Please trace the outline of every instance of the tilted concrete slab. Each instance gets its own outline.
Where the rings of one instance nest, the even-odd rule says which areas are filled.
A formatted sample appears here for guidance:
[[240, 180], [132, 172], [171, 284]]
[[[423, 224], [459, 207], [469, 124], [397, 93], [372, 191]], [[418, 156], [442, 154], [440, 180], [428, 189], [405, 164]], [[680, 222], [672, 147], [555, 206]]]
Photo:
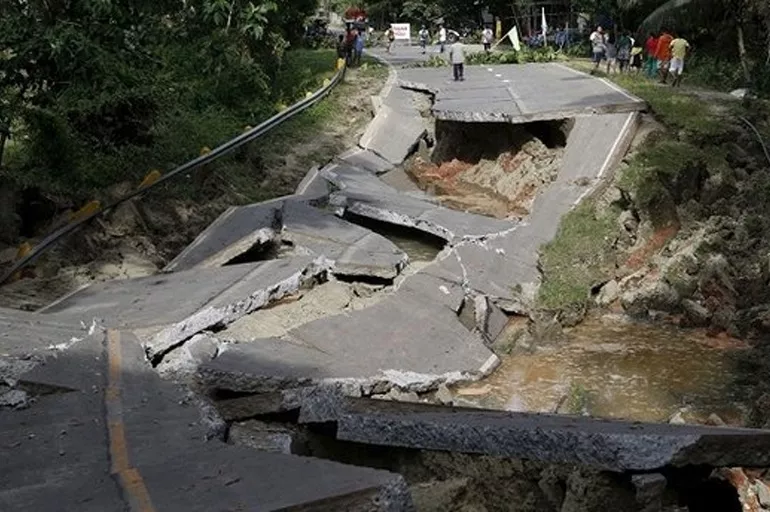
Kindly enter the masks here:
[[211, 268], [220, 266], [256, 245], [265, 243], [274, 239], [280, 231], [281, 213], [284, 197], [269, 201], [241, 207], [232, 207], [227, 210], [195, 238], [196, 239], [165, 267], [164, 271], [180, 271], [197, 267], [204, 268]]
[[331, 214], [297, 202], [286, 203], [284, 207], [282, 239], [328, 259], [333, 267], [332, 272], [337, 275], [372, 277], [387, 279], [395, 278], [408, 261], [407, 255], [386, 238], [369, 230], [341, 219]]
[[144, 278], [96, 284], [75, 293], [46, 309], [45, 313], [53, 318], [89, 322], [94, 318], [102, 319], [107, 327], [138, 329], [149, 357], [154, 358], [201, 331], [217, 325], [226, 325], [251, 312], [287, 295], [294, 293], [303, 285], [328, 271], [330, 265], [324, 258], [298, 257], [212, 269], [192, 270]]
[[446, 69], [438, 68], [407, 69], [399, 71], [399, 84], [403, 87], [426, 91], [434, 95], [433, 115], [438, 119], [467, 122], [498, 122], [521, 123], [545, 120], [555, 120], [589, 115], [639, 111], [646, 107], [644, 102], [609, 82], [569, 68], [560, 64], [532, 64], [482, 66], [466, 66], [466, 80], [462, 82], [453, 82]]
[[359, 146], [374, 153], [395, 166], [403, 163], [422, 137], [426, 135], [427, 131], [424, 120], [417, 114], [412, 115], [393, 108], [384, 104], [373, 120], [369, 125], [359, 141]]
[[305, 200], [316, 202], [324, 202], [328, 197], [330, 192], [328, 182], [319, 175], [320, 167], [314, 166], [308, 172], [299, 184], [295, 190], [295, 194]]
[[[66, 382], [73, 392], [40, 396], [30, 408], [0, 415], [0, 435], [6, 442], [0, 444], [0, 455], [4, 462], [4, 478], [0, 480], [0, 509], [5, 510], [125, 510], [137, 497], [137, 488], [147, 491], [141, 498], [158, 510], [278, 510], [307, 507], [317, 510], [396, 511], [413, 509], [406, 484], [400, 476], [391, 473], [290, 455], [266, 453], [207, 440], [211, 435], [211, 422], [182, 389], [161, 380], [146, 363], [139, 342], [127, 333], [122, 333], [112, 356], [103, 351], [102, 338], [73, 346], [65, 355], [41, 367], [43, 371], [24, 377], [28, 381], [49, 382], [80, 371], [82, 377]], [[129, 469], [137, 485], [120, 490], [118, 472]]]
[[86, 325], [82, 325], [78, 322], [58, 322], [42, 314], [22, 311], [0, 307], [0, 356], [25, 356], [36, 352], [65, 347], [67, 344], [75, 342], [85, 337], [88, 329]]
[[389, 171], [395, 167], [391, 163], [375, 153], [369, 150], [356, 147], [347, 151], [338, 157], [338, 160], [349, 165], [363, 169], [376, 174], [381, 174]]
[[340, 189], [332, 194], [331, 203], [360, 216], [417, 229], [437, 236], [451, 242], [466, 237], [483, 237], [511, 229], [516, 224], [474, 214], [462, 212], [439, 206], [427, 201], [401, 193], [367, 172], [357, 168], [338, 164], [333, 164], [322, 169], [322, 175]]
[[373, 387], [385, 392], [392, 386], [413, 390], [429, 390], [446, 381], [474, 380], [491, 372], [500, 362], [479, 336], [470, 332], [459, 322], [455, 313], [448, 308], [411, 293], [398, 293], [368, 308], [311, 322], [294, 329], [283, 339], [271, 338], [229, 345], [217, 358], [199, 367], [197, 380], [207, 388], [254, 393], [263, 393], [315, 384], [344, 384], [354, 395], [371, 394]]
[[336, 422], [337, 439], [375, 445], [482, 454], [558, 463], [577, 464], [615, 471], [649, 471], [670, 466], [680, 467], [689, 465], [763, 467], [770, 465], [770, 431], [716, 427], [688, 426], [600, 420], [582, 417], [517, 413], [345, 398], [329, 393], [318, 393], [308, 396], [300, 416], [300, 422]]
[[[167, 269], [178, 270], [195, 267], [206, 268], [220, 266], [256, 246], [269, 242], [288, 241], [300, 249], [300, 254], [311, 254], [328, 259], [334, 273], [342, 275], [375, 277], [393, 279], [406, 263], [408, 257], [387, 239], [366, 229], [338, 218], [331, 213], [310, 206], [304, 201], [291, 196], [252, 205], [230, 209], [205, 230]], [[328, 182], [318, 175], [314, 180], [320, 179], [328, 189]]]

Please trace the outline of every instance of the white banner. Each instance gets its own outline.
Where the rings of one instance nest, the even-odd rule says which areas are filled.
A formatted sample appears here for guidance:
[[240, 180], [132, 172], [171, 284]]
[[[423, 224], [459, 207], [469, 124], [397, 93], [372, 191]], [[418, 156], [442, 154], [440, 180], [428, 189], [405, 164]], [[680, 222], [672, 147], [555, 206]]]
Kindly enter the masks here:
[[411, 41], [411, 29], [410, 24], [406, 23], [394, 23], [390, 25], [396, 40], [404, 40]]

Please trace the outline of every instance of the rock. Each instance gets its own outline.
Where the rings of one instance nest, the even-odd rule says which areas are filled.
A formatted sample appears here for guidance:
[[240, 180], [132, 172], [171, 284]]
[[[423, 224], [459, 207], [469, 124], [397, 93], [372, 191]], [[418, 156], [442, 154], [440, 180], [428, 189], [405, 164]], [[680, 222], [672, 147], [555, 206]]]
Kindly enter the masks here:
[[687, 318], [692, 326], [698, 327], [707, 325], [711, 316], [711, 315], [708, 309], [702, 305], [690, 299], [684, 299], [681, 304]]
[[576, 470], [568, 477], [565, 498], [560, 512], [577, 512], [630, 511], [635, 509], [636, 499], [634, 493], [620, 482], [620, 477], [609, 473], [583, 470]]
[[752, 98], [756, 97], [756, 95], [746, 88], [739, 88], [731, 91], [730, 94], [732, 96], [739, 99]]
[[416, 403], [420, 402], [420, 399], [416, 392], [406, 392], [400, 391], [396, 388], [392, 388], [389, 392], [383, 395], [376, 395], [371, 398], [374, 398], [399, 402], [409, 402]]
[[706, 421], [706, 425], [715, 426], [726, 426], [726, 424], [722, 418], [717, 415], [718, 414], [713, 413], [711, 414], [710, 414]]
[[538, 486], [548, 501], [552, 506], [554, 510], [560, 510], [565, 497], [565, 490], [561, 478], [553, 471], [544, 470], [541, 474], [541, 478], [538, 482]]
[[669, 312], [675, 309], [678, 305], [679, 301], [679, 297], [675, 290], [665, 282], [661, 280], [658, 280], [647, 283], [643, 283], [639, 288], [624, 293], [621, 297], [621, 301], [624, 309], [630, 316], [642, 317], [646, 316], [650, 310], [664, 311]]
[[445, 405], [452, 405], [453, 401], [453, 395], [452, 393], [445, 384], [441, 384], [436, 392], [435, 397], [438, 402]]
[[735, 488], [738, 495], [738, 499], [741, 505], [741, 510], [748, 512], [761, 512], [767, 509], [760, 504], [758, 493], [756, 491], [756, 483], [761, 483], [758, 479], [752, 482], [742, 468], [720, 468], [715, 470], [715, 474], [728, 482]]
[[753, 489], [762, 508], [766, 510], [770, 508], [770, 489], [765, 483], [760, 480], [755, 480], [752, 485]]
[[639, 512], [660, 512], [662, 508], [663, 494], [667, 484], [667, 480], [662, 474], [656, 473], [650, 474], [639, 474], [631, 476], [631, 481], [636, 491], [636, 500]]
[[683, 416], [683, 412], [684, 411], [680, 410], [673, 415], [669, 418], [668, 423], [671, 424], [683, 425], [687, 423], [686, 422]]
[[7, 407], [19, 409], [27, 407], [29, 404], [29, 398], [26, 392], [21, 390], [14, 390], [16, 389], [5, 392], [0, 397], [0, 407]]
[[229, 442], [236, 445], [245, 446], [264, 452], [291, 454], [302, 454], [306, 451], [296, 431], [282, 426], [252, 420], [233, 424], [230, 429]]
[[602, 287], [596, 299], [597, 304], [604, 307], [608, 306], [614, 302], [619, 298], [620, 294], [620, 286], [616, 280], [611, 280]]
[[639, 223], [635, 215], [629, 210], [625, 210], [619, 215], [618, 222], [620, 227], [629, 233], [635, 233], [639, 226]]

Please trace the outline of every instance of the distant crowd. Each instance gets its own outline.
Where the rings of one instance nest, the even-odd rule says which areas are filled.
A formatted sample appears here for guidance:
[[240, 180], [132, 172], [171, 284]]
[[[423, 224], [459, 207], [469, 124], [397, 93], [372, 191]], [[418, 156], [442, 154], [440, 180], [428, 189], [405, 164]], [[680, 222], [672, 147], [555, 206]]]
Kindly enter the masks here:
[[623, 32], [616, 38], [610, 34], [606, 34], [600, 25], [589, 37], [592, 49], [592, 59], [594, 64], [592, 75], [605, 62], [607, 73], [633, 71], [639, 73], [643, 68], [647, 76], [651, 78], [658, 78], [661, 83], [668, 83], [669, 76], [673, 78], [672, 85], [678, 87], [681, 83], [685, 59], [691, 46], [688, 41], [665, 29], [658, 33], [650, 33], [644, 43], [632, 37], [629, 32]]

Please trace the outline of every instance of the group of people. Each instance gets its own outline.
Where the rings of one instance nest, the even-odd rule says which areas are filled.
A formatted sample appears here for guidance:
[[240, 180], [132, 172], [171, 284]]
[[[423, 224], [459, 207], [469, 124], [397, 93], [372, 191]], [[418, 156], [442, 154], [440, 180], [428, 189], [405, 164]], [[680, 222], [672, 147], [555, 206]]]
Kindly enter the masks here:
[[609, 75], [614, 71], [624, 72], [630, 70], [640, 72], [643, 65], [642, 58], [646, 59], [644, 64], [647, 75], [652, 79], [657, 75], [662, 83], [667, 83], [668, 77], [673, 76], [672, 86], [680, 86], [684, 67], [684, 61], [690, 46], [688, 41], [664, 30], [658, 35], [650, 33], [642, 48], [641, 42], [633, 37], [629, 32], [624, 32], [617, 38], [605, 33], [600, 25], [589, 37], [592, 49], [592, 60], [594, 64], [592, 75], [596, 72], [602, 63], [606, 61], [606, 70]]
[[356, 66], [360, 65], [363, 52], [365, 47], [366, 35], [364, 30], [359, 30], [357, 27], [353, 26], [348, 28], [344, 34], [340, 34], [338, 38], [337, 51], [337, 57], [344, 60], [347, 66]]
[[650, 33], [645, 43], [646, 61], [646, 73], [651, 78], [658, 77], [661, 83], [667, 83], [668, 77], [673, 76], [673, 86], [680, 86], [684, 67], [684, 62], [691, 45], [686, 39], [679, 37], [674, 33], [663, 29], [660, 34]]

